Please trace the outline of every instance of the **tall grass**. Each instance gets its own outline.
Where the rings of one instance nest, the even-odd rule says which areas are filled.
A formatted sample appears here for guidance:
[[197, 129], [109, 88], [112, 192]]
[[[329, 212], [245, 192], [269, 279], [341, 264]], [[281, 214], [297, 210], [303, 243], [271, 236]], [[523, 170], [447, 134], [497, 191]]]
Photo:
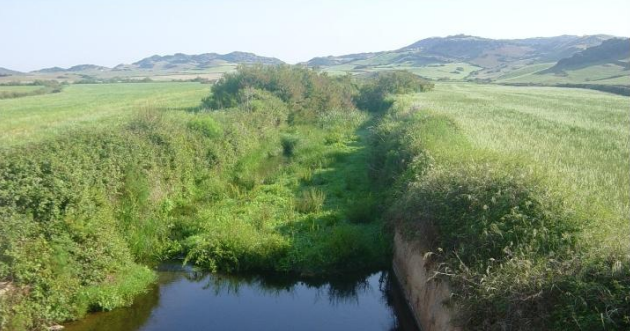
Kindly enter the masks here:
[[454, 298], [461, 315], [460, 323], [467, 329], [505, 329], [528, 330], [551, 329], [624, 329], [630, 325], [630, 302], [627, 295], [630, 284], [630, 259], [627, 239], [629, 231], [627, 220], [628, 156], [626, 99], [595, 92], [548, 88], [530, 89], [458, 84], [438, 85], [435, 92], [423, 95], [400, 97], [375, 129], [373, 167], [375, 174], [386, 185], [391, 182], [394, 205], [388, 213], [388, 219], [401, 223], [409, 239], [422, 239], [427, 258], [435, 260], [439, 277], [448, 278], [453, 286]]
[[[526, 88], [457, 84], [442, 84], [434, 93], [420, 95], [408, 101], [412, 107], [430, 110], [450, 116], [475, 149], [494, 152], [505, 157], [516, 158], [526, 161], [526, 166], [547, 174], [551, 184], [567, 194], [568, 204], [590, 221], [584, 224], [584, 242], [593, 244], [593, 252], [600, 252], [604, 255], [611, 251], [630, 252], [628, 217], [630, 213], [630, 178], [628, 174], [628, 161], [630, 157], [628, 98], [587, 90], [552, 88]], [[440, 148], [445, 160], [454, 160], [466, 156], [452, 148]], [[473, 158], [480, 153], [469, 153]]]

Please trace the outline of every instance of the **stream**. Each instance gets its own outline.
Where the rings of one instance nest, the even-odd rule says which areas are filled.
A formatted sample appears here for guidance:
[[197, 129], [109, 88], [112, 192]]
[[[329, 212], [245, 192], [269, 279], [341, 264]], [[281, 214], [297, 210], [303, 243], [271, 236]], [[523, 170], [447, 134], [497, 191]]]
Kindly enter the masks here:
[[176, 262], [162, 264], [158, 268], [159, 280], [147, 293], [136, 298], [132, 306], [107, 312], [94, 313], [79, 321], [66, 324], [66, 331], [197, 330], [391, 330], [418, 331], [392, 273], [388, 271], [318, 280], [289, 278], [276, 275], [271, 276], [255, 275], [225, 275], [202, 272]]

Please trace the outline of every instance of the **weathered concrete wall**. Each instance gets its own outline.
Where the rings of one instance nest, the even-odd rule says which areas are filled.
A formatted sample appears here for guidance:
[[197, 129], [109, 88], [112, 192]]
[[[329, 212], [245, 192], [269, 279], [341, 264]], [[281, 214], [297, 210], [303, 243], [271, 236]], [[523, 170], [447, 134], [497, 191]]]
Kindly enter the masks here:
[[407, 242], [397, 230], [394, 240], [394, 251], [393, 268], [402, 290], [419, 325], [423, 331], [460, 331], [461, 328], [454, 326], [452, 322], [454, 315], [453, 309], [445, 304], [450, 298], [450, 290], [447, 283], [443, 281], [433, 280], [429, 280], [433, 274], [432, 270], [427, 264], [423, 257], [424, 251], [419, 243]]

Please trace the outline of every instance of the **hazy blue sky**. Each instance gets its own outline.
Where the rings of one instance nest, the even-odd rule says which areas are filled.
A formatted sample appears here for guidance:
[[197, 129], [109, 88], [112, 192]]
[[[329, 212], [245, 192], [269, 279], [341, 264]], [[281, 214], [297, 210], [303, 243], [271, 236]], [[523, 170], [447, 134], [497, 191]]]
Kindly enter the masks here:
[[426, 1], [384, 0], [266, 1], [242, 0], [222, 1], [181, 0], [97, 1], [61, 0], [0, 0], [0, 66], [18, 70], [31, 70], [53, 66], [65, 67], [85, 63], [113, 66], [120, 63], [129, 63], [154, 54], [191, 53], [245, 51], [276, 57], [291, 63], [307, 60], [316, 56], [396, 49], [423, 38], [463, 33], [493, 38], [518, 38], [567, 34], [590, 34], [601, 33], [630, 36], [630, 0], [530, 0], [524, 1], [492, 0], [436, 0]]

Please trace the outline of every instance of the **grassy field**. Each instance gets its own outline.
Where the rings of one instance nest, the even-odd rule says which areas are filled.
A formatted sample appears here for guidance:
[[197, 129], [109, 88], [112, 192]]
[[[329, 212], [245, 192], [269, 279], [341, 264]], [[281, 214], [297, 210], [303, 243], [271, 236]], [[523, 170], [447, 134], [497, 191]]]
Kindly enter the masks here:
[[140, 80], [147, 78], [156, 81], [191, 80], [199, 77], [211, 80], [217, 80], [225, 73], [234, 71], [237, 64], [227, 63], [201, 69], [195, 68], [178, 68], [174, 69], [164, 68], [158, 68], [150, 70], [136, 69], [112, 71], [106, 71], [88, 70], [77, 72], [58, 72], [46, 73], [36, 72], [17, 75], [4, 76], [0, 77], [0, 84], [23, 83], [30, 83], [38, 80], [42, 81], [55, 80], [61, 82], [75, 82], [83, 80], [87, 77], [104, 80], [113, 79], [125, 79]]
[[[109, 127], [125, 122], [133, 111], [145, 107], [153, 107], [173, 109], [184, 109], [197, 106], [201, 98], [208, 94], [209, 86], [197, 83], [137, 83], [133, 84], [72, 85], [65, 88], [62, 92], [58, 93], [20, 98], [0, 100], [0, 144], [3, 148], [44, 139], [66, 131], [86, 127]], [[33, 88], [30, 86], [24, 86], [14, 87], [4, 86], [0, 88]]]
[[[361, 74], [385, 71], [400, 70], [406, 70], [425, 78], [432, 80], [446, 79], [453, 80], [463, 80], [471, 74], [482, 68], [466, 63], [451, 63], [416, 66], [410, 63], [402, 63], [395, 65], [381, 65], [378, 58], [355, 62], [352, 64], [346, 64], [328, 67], [322, 71], [335, 75], [343, 75], [347, 73]], [[361, 64], [367, 67], [356, 67]]]
[[570, 70], [564, 74], [560, 75], [552, 73], [540, 74], [540, 71], [546, 69], [547, 64], [538, 64], [521, 68], [504, 75], [497, 78], [497, 82], [502, 83], [522, 83], [553, 84], [577, 84], [584, 83], [601, 84], [624, 85], [630, 85], [630, 71], [625, 69], [621, 66], [613, 64], [595, 65], [580, 69]]
[[515, 87], [458, 83], [443, 83], [430, 93], [399, 97], [377, 128], [377, 150], [382, 150], [385, 165], [393, 163], [391, 156], [403, 161], [402, 190], [391, 211], [391, 219], [404, 225], [411, 239], [423, 238], [427, 253], [442, 262], [438, 266], [439, 275], [448, 279], [468, 329], [491, 329], [497, 324], [510, 329], [624, 329], [630, 326], [630, 300], [627, 296], [630, 285], [630, 223], [630, 191], [629, 98], [590, 90], [545, 87]]
[[19, 85], [0, 85], [0, 93], [5, 92], [27, 92], [34, 91], [41, 88], [40, 86]]
[[592, 218], [593, 222], [587, 225], [585, 241], [604, 247], [615, 246], [626, 251], [630, 250], [628, 216], [630, 212], [630, 179], [628, 175], [630, 164], [630, 122], [628, 105], [630, 98], [590, 90], [535, 87], [522, 88], [469, 84], [441, 84], [431, 93], [418, 95], [413, 102], [416, 107], [425, 108], [452, 117], [476, 149], [492, 151], [508, 157], [526, 159], [531, 166], [548, 173], [571, 197], [574, 207]]

